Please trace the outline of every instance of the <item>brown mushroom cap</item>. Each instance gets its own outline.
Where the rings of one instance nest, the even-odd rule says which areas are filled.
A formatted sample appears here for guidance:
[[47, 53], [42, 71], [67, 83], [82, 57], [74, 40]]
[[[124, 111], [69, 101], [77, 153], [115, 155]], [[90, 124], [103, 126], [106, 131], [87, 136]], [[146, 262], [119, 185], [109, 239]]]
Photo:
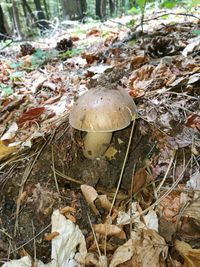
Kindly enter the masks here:
[[136, 106], [134, 102], [127, 92], [123, 88], [117, 89], [113, 88], [109, 89], [100, 87], [96, 87], [91, 89], [80, 97], [76, 102], [69, 117], [69, 121], [72, 127], [79, 130], [83, 131], [92, 132], [110, 132], [122, 129], [128, 126], [132, 120], [134, 120], [137, 114], [136, 110]]

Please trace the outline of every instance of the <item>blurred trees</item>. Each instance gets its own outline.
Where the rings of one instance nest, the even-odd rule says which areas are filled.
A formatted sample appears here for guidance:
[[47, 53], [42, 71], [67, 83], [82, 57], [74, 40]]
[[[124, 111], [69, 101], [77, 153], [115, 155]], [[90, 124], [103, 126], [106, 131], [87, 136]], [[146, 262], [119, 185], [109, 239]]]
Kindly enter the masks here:
[[8, 35], [8, 33], [6, 27], [6, 23], [4, 14], [2, 8], [1, 3], [0, 6], [0, 40], [4, 40], [7, 39]]
[[[85, 16], [103, 20], [110, 16], [114, 16], [123, 14], [129, 10], [136, 10], [140, 7], [142, 7], [144, 2], [153, 3], [160, 3], [160, 0], [86, 0], [1, 0], [0, 7], [0, 40], [5, 39], [9, 36], [20, 39], [24, 36], [33, 36], [38, 34], [38, 32], [44, 34], [49, 29], [56, 26], [52, 24], [56, 21], [54, 20], [61, 22], [66, 19], [75, 20], [83, 20]], [[172, 2], [180, 3], [181, 0], [162, 0], [162, 4]], [[192, 0], [184, 0], [188, 2]]]

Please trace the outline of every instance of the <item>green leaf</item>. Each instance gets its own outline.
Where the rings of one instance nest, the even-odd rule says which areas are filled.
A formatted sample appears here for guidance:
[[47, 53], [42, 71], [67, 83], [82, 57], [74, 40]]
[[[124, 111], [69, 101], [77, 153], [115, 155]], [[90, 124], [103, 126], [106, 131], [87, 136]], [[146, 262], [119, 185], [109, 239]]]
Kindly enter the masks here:
[[22, 62], [13, 62], [9, 64], [11, 68], [16, 69], [17, 69], [22, 66]]
[[141, 10], [144, 8], [145, 0], [137, 0], [137, 3]]
[[36, 49], [36, 51], [31, 55], [30, 59], [31, 63], [31, 67], [27, 68], [31, 70], [32, 70], [36, 69], [42, 65], [47, 59], [48, 57], [48, 53], [47, 53], [41, 49]]
[[13, 89], [9, 86], [2, 83], [0, 83], [0, 95], [1, 97], [5, 97], [11, 95], [13, 93]]
[[128, 28], [129, 27], [134, 27], [135, 23], [135, 21], [136, 20], [132, 19], [126, 24]]
[[138, 10], [137, 8], [133, 6], [129, 11], [128, 9], [128, 14], [137, 14], [139, 12], [139, 8]]
[[200, 2], [200, 0], [192, 0], [190, 6], [193, 7], [197, 6]]
[[198, 30], [194, 30], [191, 32], [195, 35], [200, 36], [200, 29], [196, 29]]
[[62, 53], [60, 55], [61, 58], [66, 57], [71, 57], [76, 56], [82, 53], [83, 51], [83, 49], [71, 49], [73, 50], [69, 50]]
[[162, 8], [172, 9], [173, 8], [177, 5], [177, 2], [175, 1], [171, 2], [173, 1], [164, 1], [161, 5]]
[[10, 73], [10, 78], [19, 78], [23, 76], [23, 72], [21, 71], [17, 71], [13, 72], [11, 75]]

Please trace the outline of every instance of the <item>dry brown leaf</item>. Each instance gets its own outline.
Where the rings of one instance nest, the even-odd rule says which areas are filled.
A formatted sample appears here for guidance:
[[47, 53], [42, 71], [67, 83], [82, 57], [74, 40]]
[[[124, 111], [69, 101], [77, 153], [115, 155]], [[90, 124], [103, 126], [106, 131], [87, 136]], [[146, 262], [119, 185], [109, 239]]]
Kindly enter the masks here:
[[17, 123], [19, 127], [23, 126], [26, 122], [33, 122], [37, 121], [41, 114], [44, 112], [45, 108], [43, 107], [38, 107], [34, 108], [31, 108], [25, 112], [21, 114], [20, 118], [17, 121]]
[[52, 97], [45, 101], [44, 104], [49, 104], [47, 105], [52, 104], [58, 101], [58, 99], [59, 101], [62, 96], [61, 92], [59, 95]]
[[111, 203], [108, 199], [106, 195], [99, 195], [98, 198], [100, 201], [102, 208], [103, 208], [108, 211], [109, 211], [111, 207]]
[[76, 219], [73, 215], [69, 214], [66, 214], [65, 217], [69, 220], [73, 222], [75, 224], [76, 223]]
[[179, 213], [180, 207], [180, 192], [176, 192], [174, 191], [172, 192], [160, 202], [160, 209], [162, 210], [163, 216], [166, 220], [174, 222], [176, 221], [176, 217]]
[[110, 267], [114, 267], [131, 259], [134, 253], [134, 245], [135, 241], [131, 239], [128, 240], [128, 241], [121, 246], [117, 248], [115, 252], [114, 253], [112, 260], [111, 259]]
[[131, 65], [132, 69], [134, 69], [140, 65], [148, 62], [148, 58], [147, 57], [142, 55], [137, 55], [139, 56], [134, 56], [131, 60]]
[[97, 37], [101, 35], [101, 34], [100, 30], [94, 28], [94, 29], [89, 30], [86, 35], [87, 36], [96, 36]]
[[76, 35], [71, 35], [70, 38], [73, 42], [78, 41], [81, 39]]
[[135, 174], [134, 177], [133, 187], [132, 192], [134, 193], [138, 192], [141, 188], [146, 186], [151, 180], [152, 182], [153, 177], [149, 174], [145, 168], [145, 167], [138, 169]]
[[115, 252], [111, 261], [110, 267], [114, 267], [119, 265], [123, 266], [146, 267], [165, 267], [164, 261], [166, 258], [168, 250], [167, 246], [163, 238], [155, 231], [150, 229], [146, 230], [142, 229], [144, 230], [138, 231], [138, 235], [136, 239], [130, 239], [123, 245], [118, 248]]
[[[107, 38], [105, 39], [104, 44], [105, 46], [109, 46], [108, 45], [115, 42], [116, 41], [117, 41], [119, 34], [119, 33], [114, 32], [110, 32]], [[118, 50], [119, 52], [119, 49]]]
[[145, 65], [140, 68], [134, 71], [133, 72], [129, 78], [128, 83], [128, 87], [130, 91], [130, 95], [137, 97], [139, 97], [143, 95], [145, 91], [151, 83], [152, 81], [152, 74], [155, 68], [154, 66], [150, 65]]
[[0, 160], [8, 156], [17, 151], [17, 148], [15, 147], [9, 147], [4, 144], [4, 141], [0, 141]]
[[147, 267], [151, 266], [158, 267], [162, 267], [167, 266], [163, 263], [166, 258], [168, 253], [168, 248], [166, 243], [163, 237], [160, 236], [156, 231], [149, 229], [142, 231], [142, 246], [138, 246], [137, 249], [140, 255], [142, 264], [141, 267]]
[[186, 126], [194, 129], [198, 131], [199, 133], [200, 131], [200, 116], [197, 115], [197, 114], [194, 114], [190, 115], [187, 119]]
[[86, 53], [86, 52], [82, 54], [82, 58], [86, 60], [87, 62], [87, 64], [91, 64], [96, 60], [98, 60], [98, 56], [92, 53]]
[[115, 159], [115, 155], [119, 152], [118, 151], [115, 147], [111, 146], [106, 150], [106, 151], [104, 155], [104, 156], [110, 160]]
[[176, 240], [175, 243], [175, 247], [176, 249], [184, 259], [184, 263], [183, 267], [196, 267], [200, 266], [200, 249], [193, 249], [190, 245], [183, 241]]
[[81, 186], [81, 190], [84, 196], [84, 197], [91, 208], [96, 215], [100, 214], [99, 213], [99, 212], [96, 207], [94, 203], [94, 202], [98, 196], [98, 194], [96, 190], [91, 186], [84, 184], [82, 185]]
[[60, 214], [61, 214], [65, 215], [66, 213], [75, 212], [76, 211], [75, 208], [68, 206], [65, 207], [60, 210]]
[[28, 196], [28, 195], [27, 191], [25, 191], [20, 195], [20, 199], [19, 199], [21, 203], [25, 202], [27, 200]]
[[55, 232], [57, 231], [50, 233], [45, 235], [45, 240], [50, 241], [54, 239], [55, 237], [59, 235], [59, 232]]
[[120, 239], [125, 239], [126, 237], [126, 235], [124, 231], [119, 227], [115, 225], [107, 224], [94, 224], [93, 227], [95, 232], [103, 235], [111, 236], [115, 236], [119, 238]]
[[60, 214], [64, 215], [66, 218], [70, 220], [74, 223], [76, 223], [76, 218], [72, 215], [69, 213], [77, 211], [75, 209], [75, 208], [67, 206], [65, 207], [60, 210]]

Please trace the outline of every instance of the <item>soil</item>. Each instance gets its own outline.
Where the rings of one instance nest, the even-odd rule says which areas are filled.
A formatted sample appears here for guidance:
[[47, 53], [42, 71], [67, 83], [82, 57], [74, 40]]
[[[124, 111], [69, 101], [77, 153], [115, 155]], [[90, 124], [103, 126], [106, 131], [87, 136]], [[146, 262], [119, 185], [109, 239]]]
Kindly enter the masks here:
[[[18, 223], [16, 229], [16, 215], [17, 201], [20, 188], [27, 170], [31, 165], [33, 161], [35, 151], [42, 146], [43, 141], [39, 142], [34, 150], [29, 157], [24, 157], [17, 163], [11, 164], [7, 167], [8, 177], [1, 188], [0, 203], [0, 225], [4, 232], [0, 232], [0, 259], [6, 259], [9, 251], [11, 258], [15, 258], [19, 257], [19, 252], [23, 247], [28, 254], [34, 257], [34, 241], [36, 249], [37, 258], [45, 262], [50, 261], [51, 246], [51, 242], [45, 240], [45, 235], [51, 230], [50, 223], [52, 211], [57, 208], [60, 209], [66, 206], [74, 207], [76, 211], [74, 215], [80, 228], [86, 236], [91, 231], [86, 213], [90, 213], [93, 222], [97, 222], [100, 219], [96, 217], [91, 212], [84, 200], [80, 191], [80, 182], [101, 188], [104, 192], [108, 192], [115, 188], [118, 180], [126, 151], [130, 133], [130, 126], [123, 130], [114, 133], [110, 147], [112, 148], [108, 159], [106, 157], [96, 160], [90, 160], [85, 158], [82, 153], [81, 141], [84, 133], [71, 129], [67, 122], [58, 128], [52, 141], [47, 144], [34, 164], [30, 173], [24, 186], [18, 218]], [[128, 159], [124, 173], [122, 184], [122, 188], [126, 193], [130, 188], [132, 179], [133, 165], [137, 163], [137, 168], [143, 165], [145, 159], [151, 148], [153, 141], [150, 134], [141, 134], [140, 128], [144, 122], [138, 120], [136, 125]], [[55, 170], [77, 181], [76, 183], [56, 175], [59, 191], [57, 189], [53, 169], [53, 165]], [[7, 236], [14, 236], [13, 240]], [[37, 236], [34, 240], [33, 236]]]

